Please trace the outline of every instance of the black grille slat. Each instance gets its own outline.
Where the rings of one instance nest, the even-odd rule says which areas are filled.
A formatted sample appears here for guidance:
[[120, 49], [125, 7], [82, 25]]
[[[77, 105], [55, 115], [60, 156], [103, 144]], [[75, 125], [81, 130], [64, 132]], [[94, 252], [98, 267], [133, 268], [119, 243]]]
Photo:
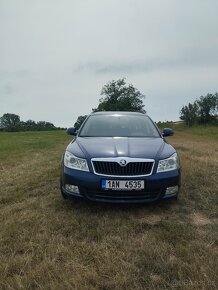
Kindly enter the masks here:
[[143, 175], [147, 175], [151, 173], [153, 162], [130, 162], [125, 166], [122, 167], [119, 163], [110, 161], [93, 161], [94, 168], [96, 173], [101, 174], [109, 175], [122, 176], [128, 176]]
[[143, 172], [143, 163], [140, 163], [140, 172]]
[[107, 167], [106, 162], [103, 162], [103, 171], [104, 173], [107, 172]]
[[138, 163], [138, 172], [140, 172], [140, 163]]

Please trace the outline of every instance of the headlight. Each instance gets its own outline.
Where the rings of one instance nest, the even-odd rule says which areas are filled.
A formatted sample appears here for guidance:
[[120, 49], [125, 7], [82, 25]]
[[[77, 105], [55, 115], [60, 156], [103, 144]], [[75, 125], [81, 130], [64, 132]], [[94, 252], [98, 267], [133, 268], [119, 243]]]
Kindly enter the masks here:
[[71, 153], [68, 151], [66, 151], [64, 157], [64, 165], [69, 168], [79, 170], [85, 171], [89, 171], [88, 165], [86, 159], [79, 158], [75, 156]]
[[174, 170], [179, 168], [179, 161], [177, 153], [175, 153], [170, 157], [168, 158], [163, 160], [159, 160], [157, 171], [157, 173], [162, 172], [164, 172]]

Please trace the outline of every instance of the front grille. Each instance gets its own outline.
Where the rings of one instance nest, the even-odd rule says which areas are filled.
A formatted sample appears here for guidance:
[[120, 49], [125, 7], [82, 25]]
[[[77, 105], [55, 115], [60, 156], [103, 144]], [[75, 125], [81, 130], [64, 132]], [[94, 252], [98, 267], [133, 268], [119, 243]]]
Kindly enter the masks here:
[[94, 168], [96, 173], [105, 175], [124, 176], [146, 175], [150, 174], [153, 166], [153, 162], [129, 162], [126, 166], [122, 167], [119, 163], [115, 162], [107, 161], [93, 161]]

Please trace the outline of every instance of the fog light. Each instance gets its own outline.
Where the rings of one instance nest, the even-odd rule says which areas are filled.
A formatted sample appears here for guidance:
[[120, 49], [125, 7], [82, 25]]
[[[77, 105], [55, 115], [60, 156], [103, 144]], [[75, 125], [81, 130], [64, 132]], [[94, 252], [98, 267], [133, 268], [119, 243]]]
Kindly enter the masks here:
[[70, 192], [77, 193], [79, 194], [80, 192], [78, 186], [67, 184], [65, 184], [65, 189]]
[[165, 195], [169, 195], [176, 194], [178, 191], [178, 186], [173, 186], [171, 187], [167, 187], [165, 194]]

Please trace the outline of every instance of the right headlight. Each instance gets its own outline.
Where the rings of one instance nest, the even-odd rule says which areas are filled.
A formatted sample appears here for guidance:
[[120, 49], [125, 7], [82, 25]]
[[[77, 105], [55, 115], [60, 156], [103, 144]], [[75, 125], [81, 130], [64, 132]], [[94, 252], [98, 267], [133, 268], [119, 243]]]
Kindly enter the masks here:
[[88, 165], [86, 159], [79, 158], [74, 155], [68, 151], [66, 151], [64, 157], [64, 165], [69, 168], [84, 171], [89, 171]]
[[160, 160], [159, 161], [157, 171], [157, 173], [169, 171], [174, 170], [179, 168], [179, 159], [177, 153], [174, 153], [173, 155], [166, 159]]

